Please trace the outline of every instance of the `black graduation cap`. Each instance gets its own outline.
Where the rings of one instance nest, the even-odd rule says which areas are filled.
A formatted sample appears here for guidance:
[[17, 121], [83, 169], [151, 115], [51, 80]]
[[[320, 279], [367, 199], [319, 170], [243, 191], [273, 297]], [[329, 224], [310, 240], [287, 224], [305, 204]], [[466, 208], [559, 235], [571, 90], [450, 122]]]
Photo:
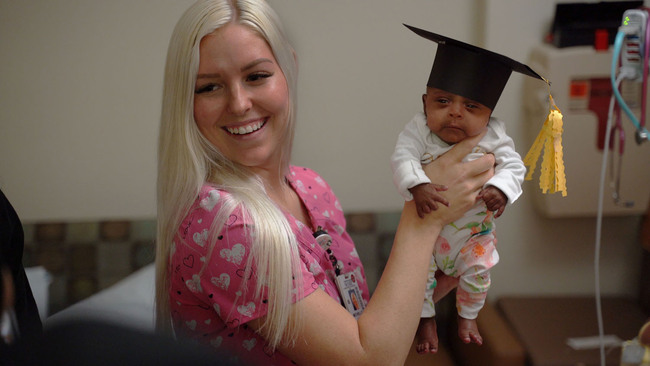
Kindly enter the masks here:
[[436, 88], [462, 96], [480, 103], [493, 110], [513, 70], [515, 71], [542, 80], [547, 81], [526, 65], [502, 55], [456, 40], [421, 29], [404, 24], [408, 28], [417, 34], [438, 44], [437, 50], [427, 86]]

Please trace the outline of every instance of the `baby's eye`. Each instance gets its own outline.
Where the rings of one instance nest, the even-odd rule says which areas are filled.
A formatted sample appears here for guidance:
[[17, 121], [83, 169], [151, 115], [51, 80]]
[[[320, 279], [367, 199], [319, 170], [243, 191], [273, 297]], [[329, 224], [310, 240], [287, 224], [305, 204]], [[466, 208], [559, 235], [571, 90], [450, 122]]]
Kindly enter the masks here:
[[447, 104], [449, 103], [449, 99], [445, 98], [439, 98], [435, 101], [442, 104]]
[[466, 106], [469, 109], [475, 109], [479, 108], [479, 105], [471, 103], [467, 103]]

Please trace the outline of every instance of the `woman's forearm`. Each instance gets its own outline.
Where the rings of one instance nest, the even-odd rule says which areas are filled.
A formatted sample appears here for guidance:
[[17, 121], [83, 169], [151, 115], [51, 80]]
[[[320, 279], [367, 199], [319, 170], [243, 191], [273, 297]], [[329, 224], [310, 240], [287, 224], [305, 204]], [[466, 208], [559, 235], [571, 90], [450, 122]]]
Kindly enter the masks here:
[[428, 269], [434, 245], [441, 228], [437, 225], [424, 225], [424, 221], [419, 218], [412, 202], [406, 202], [390, 255], [381, 278], [366, 309], [358, 321], [361, 343], [367, 353], [388, 364], [402, 364], [406, 358], [417, 328], [422, 307]]

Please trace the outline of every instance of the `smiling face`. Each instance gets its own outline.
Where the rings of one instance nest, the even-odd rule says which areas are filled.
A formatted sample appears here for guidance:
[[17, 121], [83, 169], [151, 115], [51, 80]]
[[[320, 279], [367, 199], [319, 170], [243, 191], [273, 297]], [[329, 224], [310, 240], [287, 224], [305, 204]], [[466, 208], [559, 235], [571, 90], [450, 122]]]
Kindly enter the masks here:
[[267, 42], [255, 32], [242, 25], [230, 23], [203, 38], [200, 44], [200, 56], [194, 96], [194, 119], [201, 133], [227, 158], [235, 162], [251, 168], [271, 169], [277, 167], [280, 162], [282, 143], [287, 130], [289, 107], [289, 98], [287, 82]]
[[469, 137], [475, 136], [482, 132], [487, 125], [492, 111], [491, 109], [477, 102], [468, 99], [456, 94], [450, 93], [440, 89], [428, 87], [427, 93], [422, 96], [425, 113], [427, 117], [427, 125], [429, 129], [444, 141], [449, 144], [455, 144]]

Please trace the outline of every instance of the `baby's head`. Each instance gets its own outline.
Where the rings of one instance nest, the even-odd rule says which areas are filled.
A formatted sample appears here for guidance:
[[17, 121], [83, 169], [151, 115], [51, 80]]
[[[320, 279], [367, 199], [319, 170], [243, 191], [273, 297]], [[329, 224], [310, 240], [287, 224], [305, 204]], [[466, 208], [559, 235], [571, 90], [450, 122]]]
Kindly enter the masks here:
[[492, 109], [481, 103], [453, 93], [440, 89], [431, 87], [427, 87], [426, 94], [422, 94], [423, 107], [429, 129], [441, 139], [448, 144], [455, 144], [469, 137], [475, 136], [482, 132], [487, 125], [492, 111]]
[[[464, 108], [465, 115], [473, 117], [469, 123], [478, 126], [479, 132], [486, 125], [493, 110], [512, 72], [516, 71], [541, 80], [545, 80], [529, 67], [505, 56], [425, 30], [405, 25], [415, 33], [438, 44], [435, 58], [427, 84], [427, 92], [423, 97], [424, 107], [429, 127], [433, 132], [437, 133], [433, 125], [448, 123], [448, 116], [443, 117], [438, 107], [445, 105], [445, 100], [458, 100]], [[439, 135], [445, 142], [454, 143], [463, 139], [457, 137], [449, 141], [444, 137]], [[471, 136], [471, 130], [467, 128], [465, 137]], [[446, 94], [446, 98], [439, 99], [439, 94]], [[453, 111], [445, 108], [445, 114]], [[478, 113], [470, 112], [476, 109]]]

